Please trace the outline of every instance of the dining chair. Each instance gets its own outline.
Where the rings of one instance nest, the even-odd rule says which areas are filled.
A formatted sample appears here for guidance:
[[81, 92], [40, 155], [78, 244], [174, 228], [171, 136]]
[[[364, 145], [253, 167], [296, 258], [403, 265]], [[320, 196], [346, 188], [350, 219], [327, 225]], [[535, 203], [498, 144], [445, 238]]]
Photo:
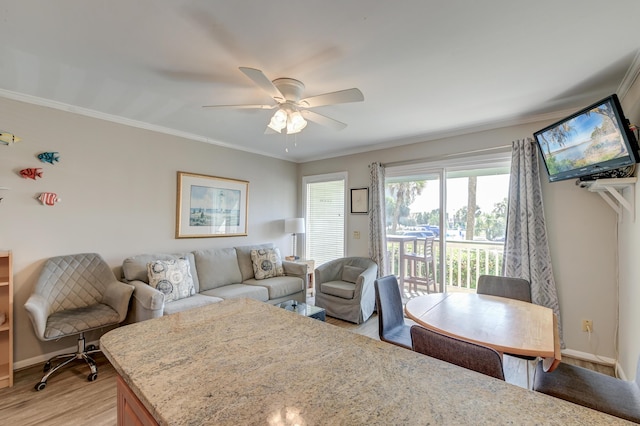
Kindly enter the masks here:
[[505, 380], [503, 366], [502, 357], [497, 351], [492, 348], [456, 338], [422, 327], [418, 325], [413, 325], [410, 330], [413, 350], [422, 354], [448, 362], [501, 380]]
[[[478, 277], [477, 286], [477, 294], [483, 294], [507, 298], [532, 303], [530, 281], [520, 278], [490, 275], [482, 275]], [[529, 361], [536, 361], [537, 357], [512, 354], [506, 354], [516, 358], [522, 359], [526, 361], [527, 387], [531, 389], [530, 376], [530, 368]]]
[[376, 279], [374, 283], [379, 327], [379, 334], [380, 340], [412, 350], [412, 344], [410, 331], [411, 325], [404, 321], [403, 305], [397, 277], [393, 275], [389, 275], [381, 278]]
[[[404, 253], [404, 257], [409, 263], [408, 276], [403, 279], [409, 283], [409, 289], [412, 284], [417, 292], [418, 285], [425, 285], [428, 294], [431, 292], [429, 287], [433, 286], [434, 292], [436, 291], [435, 260], [433, 249], [435, 238], [434, 236], [429, 236], [421, 240], [422, 246], [422, 250], [418, 250], [418, 241], [414, 247], [414, 252], [410, 253]], [[421, 273], [424, 269], [424, 274]]]

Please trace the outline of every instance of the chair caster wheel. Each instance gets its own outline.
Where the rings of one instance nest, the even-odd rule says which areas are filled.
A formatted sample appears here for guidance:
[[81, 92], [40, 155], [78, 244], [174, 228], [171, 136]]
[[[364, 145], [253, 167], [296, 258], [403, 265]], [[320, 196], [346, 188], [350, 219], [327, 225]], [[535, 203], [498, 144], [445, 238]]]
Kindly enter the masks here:
[[35, 388], [36, 391], [40, 391], [46, 388], [46, 382], [40, 382], [36, 384], [34, 388]]
[[88, 381], [95, 381], [97, 379], [98, 375], [97, 373], [90, 373], [88, 377]]
[[51, 368], [51, 362], [47, 361], [44, 365], [43, 370], [44, 373], [48, 372]]
[[96, 346], [92, 344], [86, 347], [86, 351], [92, 351], [96, 350]]

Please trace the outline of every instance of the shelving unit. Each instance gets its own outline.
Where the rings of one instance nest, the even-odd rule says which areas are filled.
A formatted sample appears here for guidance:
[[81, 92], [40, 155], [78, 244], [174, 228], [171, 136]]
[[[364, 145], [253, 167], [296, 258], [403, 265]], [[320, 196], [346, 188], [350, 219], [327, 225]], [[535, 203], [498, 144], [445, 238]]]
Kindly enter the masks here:
[[0, 326], [0, 388], [13, 387], [13, 282], [12, 255], [11, 251], [0, 250], [0, 318], [2, 313], [5, 313], [5, 320]]
[[[600, 179], [581, 183], [581, 186], [586, 188], [591, 192], [597, 192], [616, 212], [620, 221], [624, 209], [628, 211], [631, 215], [632, 220], [635, 221], [635, 185], [637, 181], [636, 177], [628, 178]], [[629, 200], [625, 198], [622, 192], [627, 188], [631, 188]]]

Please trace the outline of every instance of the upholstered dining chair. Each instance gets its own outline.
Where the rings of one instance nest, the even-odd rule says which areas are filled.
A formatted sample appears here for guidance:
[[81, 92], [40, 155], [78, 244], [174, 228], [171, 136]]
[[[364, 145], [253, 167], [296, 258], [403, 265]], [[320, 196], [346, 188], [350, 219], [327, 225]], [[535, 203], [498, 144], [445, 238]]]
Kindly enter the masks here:
[[435, 259], [433, 249], [435, 239], [434, 235], [420, 240], [423, 249], [419, 250], [418, 241], [415, 242], [414, 252], [410, 253], [404, 253], [403, 256], [408, 262], [408, 276], [404, 277], [404, 281], [409, 283], [410, 289], [412, 285], [417, 292], [418, 285], [424, 285], [428, 293], [432, 292], [429, 287], [433, 286], [434, 292], [437, 291], [436, 284], [436, 278]]
[[533, 390], [542, 393], [640, 424], [640, 357], [636, 364], [636, 373], [635, 380], [631, 381], [622, 380], [593, 370], [561, 362], [553, 372], [545, 372], [541, 360], [535, 372]]
[[[477, 294], [482, 294], [503, 297], [531, 303], [532, 301], [530, 282], [527, 280], [519, 278], [490, 275], [482, 275], [478, 277], [477, 286]], [[527, 387], [531, 388], [530, 371], [531, 366], [529, 362], [538, 359], [535, 357], [513, 354], [506, 354], [516, 358], [522, 359], [526, 361]]]
[[410, 330], [412, 323], [407, 323], [404, 318], [402, 299], [397, 278], [393, 275], [383, 277], [379, 278], [374, 282], [375, 290], [380, 340], [400, 346], [408, 349], [412, 349], [412, 344]]
[[[54, 257], [47, 260], [36, 284], [34, 292], [24, 304], [37, 336], [42, 341], [56, 340], [69, 336], [78, 335], [76, 352], [56, 356], [48, 360], [44, 366], [44, 377], [34, 386], [37, 391], [44, 389], [49, 378], [52, 374], [76, 360], [84, 360], [90, 367], [89, 381], [94, 381], [97, 377], [97, 366], [91, 355], [101, 351], [93, 345], [85, 346], [84, 332], [108, 326], [117, 325], [126, 318], [129, 303], [134, 287], [118, 281], [109, 266], [98, 253], [84, 253]], [[52, 367], [53, 360], [63, 360], [58, 364]]]
[[501, 380], [505, 380], [503, 366], [502, 357], [498, 352], [491, 348], [442, 334], [436, 331], [430, 330], [418, 325], [413, 325], [410, 330], [413, 350], [422, 354], [448, 362]]

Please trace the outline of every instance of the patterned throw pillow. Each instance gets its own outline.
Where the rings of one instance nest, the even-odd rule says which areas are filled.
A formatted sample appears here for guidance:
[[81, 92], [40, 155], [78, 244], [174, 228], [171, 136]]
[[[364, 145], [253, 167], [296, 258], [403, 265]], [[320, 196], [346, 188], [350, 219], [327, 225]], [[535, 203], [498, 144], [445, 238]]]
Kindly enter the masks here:
[[165, 302], [169, 302], [191, 296], [195, 294], [195, 289], [192, 276], [191, 276], [189, 260], [182, 258], [167, 260], [159, 260], [148, 263], [147, 265], [149, 285], [163, 293], [165, 296]]
[[276, 248], [272, 249], [263, 249], [251, 250], [251, 257], [255, 279], [264, 279], [279, 276], [283, 276], [284, 272], [279, 249]]

